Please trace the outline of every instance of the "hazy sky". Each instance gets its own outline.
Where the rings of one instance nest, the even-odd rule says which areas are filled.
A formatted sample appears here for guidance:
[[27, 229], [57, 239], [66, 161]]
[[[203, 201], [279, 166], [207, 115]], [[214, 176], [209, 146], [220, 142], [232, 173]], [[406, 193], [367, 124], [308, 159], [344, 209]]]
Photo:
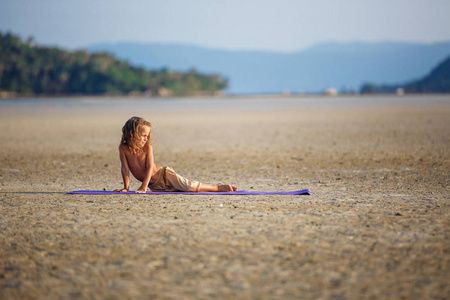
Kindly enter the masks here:
[[368, 41], [372, 42], [385, 41], [432, 42], [450, 40], [450, 0], [251, 0], [52, 0], [0, 0], [0, 32], [10, 31], [24, 38], [33, 36], [38, 44], [59, 46], [71, 49], [80, 48], [93, 43], [124, 41], [179, 43], [206, 46], [211, 48], [286, 51], [300, 50], [317, 43], [329, 41]]

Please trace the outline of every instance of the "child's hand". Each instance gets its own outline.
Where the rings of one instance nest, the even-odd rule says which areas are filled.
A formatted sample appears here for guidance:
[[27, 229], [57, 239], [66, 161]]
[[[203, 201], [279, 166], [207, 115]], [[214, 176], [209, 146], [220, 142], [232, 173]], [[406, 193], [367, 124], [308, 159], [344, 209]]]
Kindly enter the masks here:
[[147, 190], [146, 187], [141, 187], [134, 192], [136, 193], [146, 193]]
[[128, 189], [116, 189], [112, 192], [128, 192]]

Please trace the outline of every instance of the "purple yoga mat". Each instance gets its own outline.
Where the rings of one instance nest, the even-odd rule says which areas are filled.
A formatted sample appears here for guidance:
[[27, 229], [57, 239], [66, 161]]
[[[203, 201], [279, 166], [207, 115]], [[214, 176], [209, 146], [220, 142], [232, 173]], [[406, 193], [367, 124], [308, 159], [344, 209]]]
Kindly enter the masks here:
[[[171, 194], [190, 195], [311, 195], [311, 192], [308, 188], [303, 190], [295, 191], [287, 191], [289, 192], [279, 191], [270, 192], [264, 191], [244, 191], [246, 190], [231, 192], [157, 192], [147, 191], [146, 194], [157, 195]], [[73, 191], [66, 194], [74, 194], [97, 195], [112, 195], [133, 194], [137, 194], [132, 191], [119, 193], [121, 192], [104, 191], [88, 190], [80, 190], [76, 191]]]

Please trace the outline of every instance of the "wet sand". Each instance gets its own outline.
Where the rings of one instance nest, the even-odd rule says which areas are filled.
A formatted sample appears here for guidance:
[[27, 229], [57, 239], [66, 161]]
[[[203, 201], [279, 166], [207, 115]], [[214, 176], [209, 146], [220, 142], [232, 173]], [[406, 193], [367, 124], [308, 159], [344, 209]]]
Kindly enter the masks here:
[[[57, 100], [52, 104], [0, 105], [0, 299], [406, 299], [450, 299], [450, 293], [450, 96], [402, 97], [282, 99], [248, 100], [243, 107], [237, 100], [171, 100], [162, 105], [132, 101], [109, 102], [92, 100], [61, 105]], [[172, 166], [180, 175], [207, 183], [231, 183], [243, 190], [312, 190], [312, 196], [234, 196], [126, 195], [108, 196], [66, 195], [69, 191], [81, 189], [113, 189], [122, 187], [117, 147], [124, 122], [135, 114], [151, 120], [154, 128], [153, 142], [156, 164]], [[140, 187], [133, 179], [131, 189]]]

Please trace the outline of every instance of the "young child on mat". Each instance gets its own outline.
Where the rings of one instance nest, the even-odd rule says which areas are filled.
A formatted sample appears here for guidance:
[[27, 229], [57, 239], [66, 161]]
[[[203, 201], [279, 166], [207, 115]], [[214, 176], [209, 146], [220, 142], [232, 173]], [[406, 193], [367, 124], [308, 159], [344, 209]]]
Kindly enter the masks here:
[[114, 192], [129, 192], [130, 179], [129, 175], [130, 171], [136, 179], [142, 182], [141, 186], [134, 192], [139, 193], [145, 193], [148, 187], [150, 190], [159, 192], [164, 191], [205, 192], [228, 192], [237, 191], [237, 186], [219, 184], [215, 185], [206, 184], [195, 181], [191, 181], [179, 175], [170, 167], [160, 167], [154, 163], [153, 150], [150, 144], [151, 138], [151, 124], [142, 118], [136, 117], [131, 117], [125, 124], [122, 129], [123, 133], [119, 150], [121, 165], [121, 172], [124, 184], [124, 188], [114, 190]]

